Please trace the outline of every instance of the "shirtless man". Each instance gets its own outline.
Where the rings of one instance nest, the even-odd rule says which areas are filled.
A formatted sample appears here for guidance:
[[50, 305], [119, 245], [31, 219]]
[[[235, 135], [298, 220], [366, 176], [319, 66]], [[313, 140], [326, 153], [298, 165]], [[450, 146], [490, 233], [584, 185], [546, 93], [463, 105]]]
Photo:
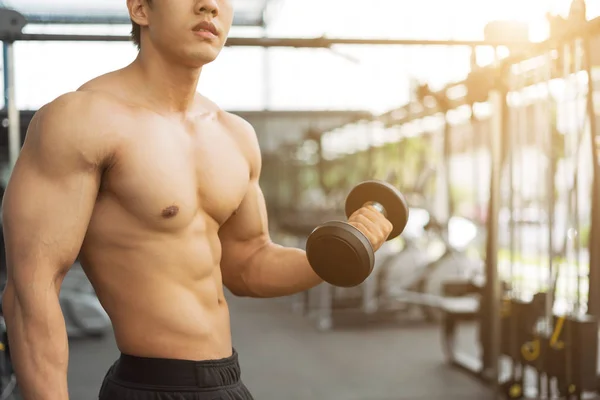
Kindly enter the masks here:
[[[140, 399], [252, 399], [241, 380], [237, 355], [232, 346], [228, 308], [224, 296], [223, 285], [236, 296], [267, 297], [285, 296], [309, 289], [320, 283], [302, 250], [282, 247], [270, 242], [263, 196], [258, 184], [262, 161], [255, 133], [248, 123], [222, 110], [196, 92], [202, 66], [214, 60], [223, 46], [234, 17], [230, 0], [127, 0], [135, 40], [142, 44], [138, 57], [131, 65], [88, 82], [76, 92], [65, 94], [39, 110], [31, 123], [22, 152], [12, 174], [4, 199], [4, 219], [9, 275], [3, 301], [15, 371], [25, 400], [67, 400], [68, 341], [58, 296], [63, 277], [78, 256], [112, 322], [121, 356], [106, 375], [100, 394], [101, 400]], [[365, 207], [349, 219], [378, 249], [391, 232], [391, 224], [376, 211]]]

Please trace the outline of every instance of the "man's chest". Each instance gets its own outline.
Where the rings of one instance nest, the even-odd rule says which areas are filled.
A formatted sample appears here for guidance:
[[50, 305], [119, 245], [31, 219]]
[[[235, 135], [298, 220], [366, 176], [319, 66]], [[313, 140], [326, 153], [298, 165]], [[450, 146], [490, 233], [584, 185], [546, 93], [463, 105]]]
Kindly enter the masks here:
[[222, 125], [214, 123], [189, 126], [174, 124], [157, 124], [153, 126], [145, 126], [144, 130], [128, 135], [118, 155], [114, 167], [109, 170], [105, 179], [106, 187], [130, 212], [143, 219], [174, 228], [187, 225], [198, 213], [205, 213], [221, 225], [238, 207], [247, 191], [250, 178], [250, 168], [245, 154], [236, 141], [235, 136]]

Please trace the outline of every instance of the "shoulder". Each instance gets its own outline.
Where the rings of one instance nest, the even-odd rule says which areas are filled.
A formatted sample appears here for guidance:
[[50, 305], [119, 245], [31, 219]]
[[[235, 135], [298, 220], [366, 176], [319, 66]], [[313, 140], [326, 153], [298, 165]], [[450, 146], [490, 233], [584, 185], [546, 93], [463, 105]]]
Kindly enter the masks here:
[[261, 165], [261, 152], [258, 139], [255, 130], [251, 124], [237, 115], [228, 112], [222, 111], [222, 118], [227, 125], [234, 139], [242, 151], [247, 157], [253, 172], [257, 175], [260, 173]]
[[238, 141], [245, 146], [250, 145], [254, 145], [258, 146], [258, 142], [254, 128], [250, 123], [237, 115], [224, 110], [210, 99], [199, 94], [197, 94], [198, 102], [203, 110], [207, 110], [215, 115], [219, 122], [228, 129], [235, 138]]
[[252, 177], [257, 179], [260, 174], [262, 161], [261, 160], [261, 152], [258, 139], [255, 130], [251, 124], [239, 116], [235, 114], [225, 111], [209, 99], [197, 93], [197, 98], [203, 109], [208, 110], [215, 114], [220, 125], [224, 127], [226, 131], [235, 142], [240, 150], [246, 157], [250, 166]]
[[[86, 91], [77, 91], [64, 94], [40, 108], [34, 117], [39, 119], [43, 118], [45, 122], [55, 123], [59, 123], [62, 118], [69, 117], [69, 120], [76, 121], [83, 119], [87, 121], [91, 118], [95, 120], [99, 119], [102, 115], [107, 116], [101, 111], [105, 111], [107, 106], [111, 103], [107, 97], [98, 92]], [[64, 125], [69, 125], [67, 121], [62, 121]]]
[[64, 94], [40, 108], [31, 121], [27, 134], [24, 149], [31, 148], [37, 151], [56, 156], [66, 156], [78, 154], [83, 161], [95, 164], [110, 156], [114, 141], [108, 133], [112, 131], [110, 124], [111, 119], [107, 117], [113, 112], [114, 105], [104, 96], [93, 92], [78, 91]]
[[223, 111], [219, 111], [222, 119], [232, 131], [240, 139], [245, 142], [246, 141], [251, 142], [258, 145], [258, 141], [256, 133], [252, 125], [247, 121], [241, 117], [235, 114], [229, 112]]

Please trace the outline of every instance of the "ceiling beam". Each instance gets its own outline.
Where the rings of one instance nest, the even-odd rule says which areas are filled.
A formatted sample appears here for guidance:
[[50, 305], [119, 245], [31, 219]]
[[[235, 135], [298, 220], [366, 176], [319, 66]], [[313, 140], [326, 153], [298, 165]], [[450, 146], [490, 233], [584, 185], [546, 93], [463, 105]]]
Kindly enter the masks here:
[[[229, 37], [225, 46], [248, 47], [257, 47], [312, 48], [329, 48], [336, 45], [380, 45], [419, 46], [464, 46], [468, 47], [489, 46], [524, 46], [530, 42], [516, 42], [476, 40], [441, 40], [397, 39], [368, 39], [346, 38], [273, 38], [265, 37], [261, 38]], [[8, 37], [0, 37], [1, 41], [81, 41], [114, 42], [129, 41], [131, 37], [123, 35], [96, 35], [74, 34], [24, 34], [12, 35]]]
[[[100, 14], [80, 15], [58, 14], [43, 14], [23, 13], [29, 24], [80, 25], [130, 25], [131, 23], [129, 16], [120, 14]], [[262, 13], [258, 13], [254, 19], [246, 14], [241, 13], [234, 15], [233, 26], [245, 26], [258, 27], [262, 26], [264, 22]], [[2, 5], [1, 0], [0, 1], [0, 8]]]

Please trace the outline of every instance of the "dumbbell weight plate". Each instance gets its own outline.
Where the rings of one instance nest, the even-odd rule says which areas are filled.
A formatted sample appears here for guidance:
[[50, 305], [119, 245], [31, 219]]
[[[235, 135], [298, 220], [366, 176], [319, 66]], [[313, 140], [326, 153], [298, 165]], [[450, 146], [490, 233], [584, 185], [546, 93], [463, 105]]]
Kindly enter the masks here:
[[318, 276], [326, 282], [339, 287], [352, 287], [361, 284], [370, 274], [374, 265], [374, 252], [368, 239], [355, 227], [345, 222], [337, 221], [331, 221], [318, 226], [308, 238], [306, 245], [306, 253], [311, 266]]
[[402, 233], [406, 226], [408, 221], [408, 205], [402, 193], [396, 188], [387, 182], [374, 180], [371, 180], [360, 183], [351, 190], [347, 197], [345, 205], [345, 211], [348, 218], [356, 211], [361, 208], [367, 203], [372, 202], [376, 202], [382, 205], [386, 211], [386, 218], [393, 224], [393, 229], [387, 240], [394, 239]]

